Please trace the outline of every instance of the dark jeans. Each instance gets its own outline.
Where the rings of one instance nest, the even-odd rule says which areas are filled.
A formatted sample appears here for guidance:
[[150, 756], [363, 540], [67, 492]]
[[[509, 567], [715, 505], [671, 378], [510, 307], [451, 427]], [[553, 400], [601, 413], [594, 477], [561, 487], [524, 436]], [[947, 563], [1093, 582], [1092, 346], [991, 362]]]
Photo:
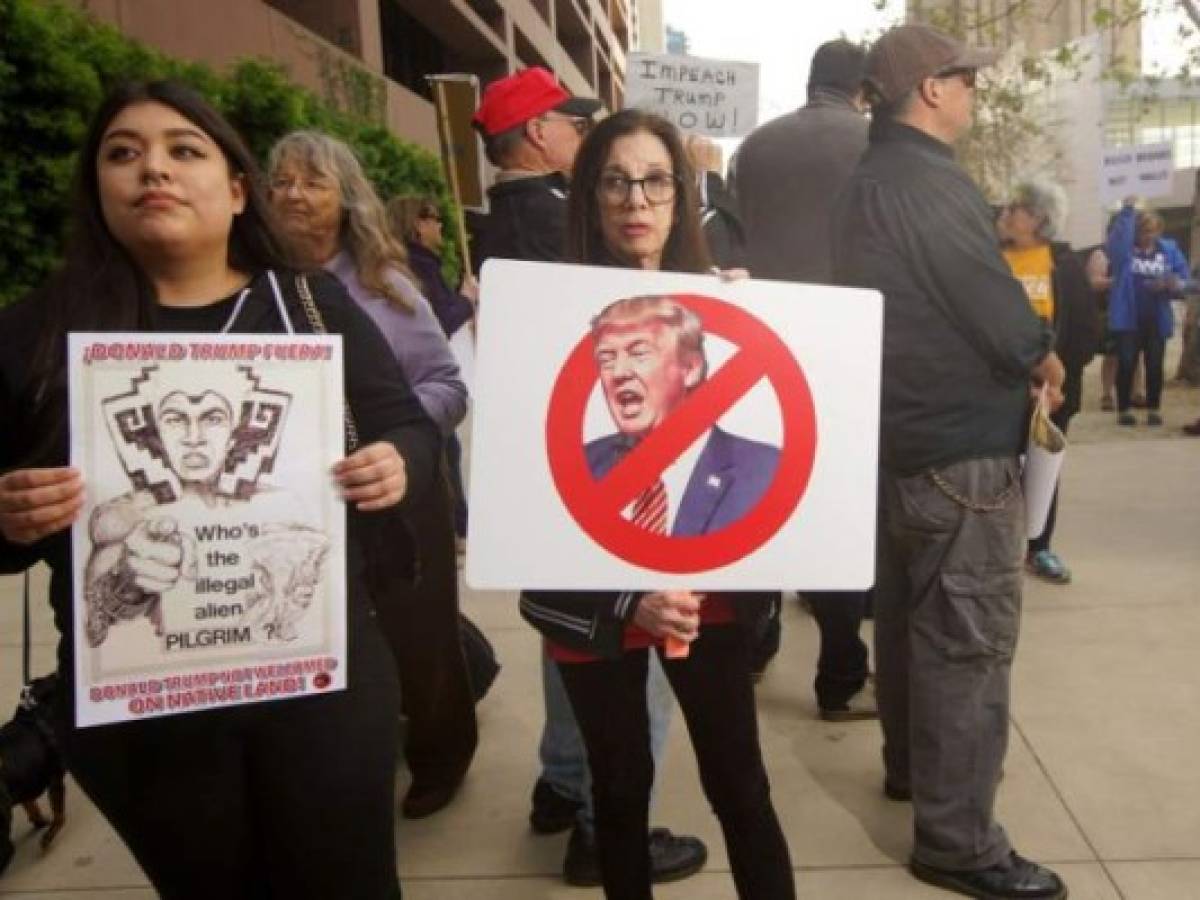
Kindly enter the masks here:
[[406, 513], [415, 539], [419, 567], [415, 583], [398, 584], [389, 594], [389, 602], [377, 604], [379, 624], [392, 649], [399, 672], [404, 714], [407, 720], [405, 755], [414, 782], [445, 784], [457, 782], [470, 765], [477, 745], [476, 711], [460, 633], [457, 557], [454, 542], [450, 492], [443, 473], [424, 495], [410, 498]]
[[[704, 792], [722, 826], [738, 897], [744, 900], [793, 900], [795, 892], [789, 852], [770, 798], [769, 785], [761, 754], [745, 632], [739, 625], [705, 626], [686, 660], [660, 659], [685, 718], [696, 755]], [[592, 775], [598, 861], [606, 897], [610, 900], [646, 900], [651, 897], [648, 839], [648, 810], [653, 774], [646, 697], [648, 650], [627, 651], [620, 659], [558, 665], [586, 746]]]
[[355, 900], [394, 900], [401, 896], [396, 867], [395, 820], [395, 749], [398, 738], [399, 696], [394, 667], [378, 632], [350, 642], [360, 650], [351, 660], [348, 691], [85, 729], [62, 728], [69, 771], [130, 849], [158, 894], [166, 900], [259, 900], [351, 898]]
[[1139, 355], [1144, 359], [1147, 397], [1147, 407], [1151, 410], [1159, 410], [1163, 383], [1163, 364], [1165, 349], [1165, 340], [1158, 333], [1156, 322], [1141, 320], [1137, 331], [1117, 332], [1118, 361], [1117, 382], [1118, 408], [1121, 413], [1131, 409], [1132, 383]]
[[843, 709], [851, 697], [862, 689], [869, 672], [868, 648], [858, 635], [871, 592], [836, 592], [804, 591], [804, 595], [809, 601], [820, 632], [820, 648], [814, 687], [819, 707], [824, 710]]
[[877, 581], [874, 593], [877, 694], [884, 739], [883, 756], [887, 781], [912, 790], [914, 818], [914, 859], [949, 871], [987, 868], [1006, 858], [1011, 849], [1003, 828], [993, 819], [995, 793], [1007, 747], [1011, 664], [1019, 631], [1024, 540], [1024, 507], [1016, 458], [964, 460], [931, 473], [902, 477], [881, 470]]

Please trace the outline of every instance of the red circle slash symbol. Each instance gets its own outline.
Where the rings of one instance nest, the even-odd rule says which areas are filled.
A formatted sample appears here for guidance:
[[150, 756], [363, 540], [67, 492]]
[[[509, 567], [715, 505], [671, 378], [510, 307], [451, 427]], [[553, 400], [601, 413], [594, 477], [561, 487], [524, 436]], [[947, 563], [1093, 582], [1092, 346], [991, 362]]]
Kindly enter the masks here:
[[[807, 379], [791, 352], [775, 332], [747, 311], [718, 299], [696, 295], [672, 295], [672, 299], [694, 311], [701, 319], [706, 333], [717, 335], [736, 346], [735, 354], [676, 407], [662, 425], [653, 430], [600, 480], [593, 477], [584, 451], [583, 432], [586, 408], [599, 376], [590, 335], [586, 335], [570, 353], [554, 384], [547, 413], [546, 434], [549, 465], [556, 488], [572, 517], [593, 540], [622, 560], [663, 573], [699, 573], [739, 561], [766, 543], [792, 515], [805, 491], [812, 471], [817, 441], [815, 409]], [[714, 532], [691, 536], [656, 535], [624, 518], [621, 511], [761, 380], [766, 377], [780, 406], [782, 424], [782, 447], [773, 481], [756, 505], [745, 516]]]

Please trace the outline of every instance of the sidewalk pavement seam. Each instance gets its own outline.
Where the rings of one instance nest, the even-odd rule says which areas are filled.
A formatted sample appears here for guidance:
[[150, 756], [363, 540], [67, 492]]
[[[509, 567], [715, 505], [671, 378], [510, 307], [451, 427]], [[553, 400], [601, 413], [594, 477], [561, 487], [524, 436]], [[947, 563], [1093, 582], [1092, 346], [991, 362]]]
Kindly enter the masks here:
[[1094, 843], [1082, 825], [1074, 810], [1070, 806], [1039, 754], [1015, 717], [1010, 717], [1011, 726], [1025, 745], [1048, 784], [1082, 839], [1093, 855], [1093, 862], [1099, 865], [1105, 876], [1120, 900], [1126, 900], [1126, 896], [1109, 869], [1106, 860], [1101, 858]]

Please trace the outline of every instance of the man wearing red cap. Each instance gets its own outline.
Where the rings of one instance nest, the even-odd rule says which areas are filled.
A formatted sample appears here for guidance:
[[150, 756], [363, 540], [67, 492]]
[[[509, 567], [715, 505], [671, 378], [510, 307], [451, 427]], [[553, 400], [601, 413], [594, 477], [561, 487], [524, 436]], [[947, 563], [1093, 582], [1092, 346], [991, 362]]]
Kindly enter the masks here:
[[494, 185], [489, 189], [489, 213], [483, 225], [476, 254], [480, 262], [492, 257], [532, 261], [561, 262], [565, 247], [567, 181], [579, 146], [601, 104], [597, 99], [572, 98], [546, 69], [534, 66], [488, 84], [472, 123], [483, 137], [487, 158], [500, 169]]
[[881, 290], [885, 298], [880, 448], [878, 565], [874, 599], [878, 707], [884, 735], [885, 794], [894, 800], [912, 799], [915, 831], [910, 870], [922, 881], [983, 900], [1058, 900], [1068, 893], [1057, 874], [1016, 854], [992, 812], [1007, 745], [1011, 664], [1019, 630], [1025, 527], [1018, 460], [1032, 383], [1043, 383], [1053, 406], [1060, 404], [1064, 370], [1054, 352], [1052, 331], [1037, 318], [998, 249], [989, 205], [954, 159], [951, 145], [971, 127], [976, 70], [995, 61], [995, 53], [966, 47], [931, 28], [907, 24], [885, 33], [868, 54], [864, 80], [873, 113], [868, 148], [837, 204], [834, 219], [834, 276], [840, 284]]
[[[489, 84], [472, 122], [482, 135], [489, 160], [501, 170], [489, 191], [490, 211], [482, 227], [476, 254], [480, 263], [492, 257], [531, 261], [562, 262], [565, 252], [568, 177], [578, 150], [600, 104], [596, 99], [572, 98], [546, 69], [534, 66]], [[576, 886], [599, 886], [586, 752], [557, 667], [543, 654], [543, 680], [546, 718], [539, 751], [543, 768], [532, 796], [531, 826], [541, 834], [573, 829], [563, 866], [565, 880]], [[698, 839], [655, 827], [650, 833], [651, 878], [657, 882], [683, 879], [699, 871], [707, 860], [707, 847]], [[647, 690], [652, 749], [659, 770], [674, 697], [660, 668], [652, 664]]]

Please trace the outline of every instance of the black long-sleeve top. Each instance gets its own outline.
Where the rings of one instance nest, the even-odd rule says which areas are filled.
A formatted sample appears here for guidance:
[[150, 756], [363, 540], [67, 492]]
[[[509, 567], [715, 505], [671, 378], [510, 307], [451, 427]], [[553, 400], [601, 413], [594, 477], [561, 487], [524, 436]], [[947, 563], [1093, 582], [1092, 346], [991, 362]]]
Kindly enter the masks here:
[[903, 475], [967, 459], [1014, 455], [1019, 451], [1028, 399], [1029, 372], [1051, 350], [1054, 332], [1034, 315], [1025, 292], [1002, 257], [986, 201], [944, 143], [907, 125], [881, 119], [872, 123], [868, 149], [837, 202], [833, 222], [834, 278], [838, 284], [879, 290], [884, 296], [884, 320], [880, 458], [883, 467]]
[[[440, 448], [440, 435], [408, 385], [384, 337], [332, 276], [322, 272], [306, 276], [328, 333], [342, 335], [345, 393], [363, 446], [380, 440], [392, 442], [405, 461], [409, 496], [416, 496], [431, 485]], [[34, 461], [28, 456], [41, 437], [20, 426], [29, 416], [23, 404], [32, 355], [44, 322], [44, 308], [34, 297], [0, 311], [0, 455], [0, 472], [31, 466], [67, 466], [68, 448], [65, 429], [54, 447]], [[42, 560], [52, 569], [50, 597], [60, 635], [59, 670], [69, 676], [72, 672], [71, 563], [70, 530], [64, 530], [31, 546], [18, 546], [0, 536], [0, 573], [17, 573]], [[347, 507], [348, 646], [353, 660], [356, 630], [367, 626], [371, 608], [363, 582], [362, 527], [373, 519], [379, 522], [392, 511], [362, 514]], [[235, 305], [233, 297], [199, 308], [157, 308], [149, 331], [217, 332], [227, 321]], [[274, 334], [286, 332], [264, 272], [250, 282], [250, 294], [229, 333]], [[293, 273], [279, 272], [279, 280], [290, 319], [296, 332], [312, 332], [298, 297]], [[64, 378], [57, 387], [63, 416], [67, 413]], [[398, 557], [397, 566], [411, 565]]]

